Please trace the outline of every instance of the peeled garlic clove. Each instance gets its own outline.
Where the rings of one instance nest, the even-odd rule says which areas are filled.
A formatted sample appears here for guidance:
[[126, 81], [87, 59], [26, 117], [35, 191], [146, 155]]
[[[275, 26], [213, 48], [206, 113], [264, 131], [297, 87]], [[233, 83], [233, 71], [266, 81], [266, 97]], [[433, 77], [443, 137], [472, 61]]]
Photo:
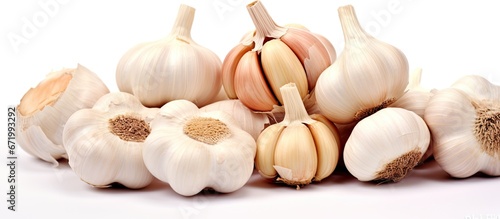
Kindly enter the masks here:
[[151, 183], [154, 178], [145, 166], [142, 155], [143, 143], [150, 132], [149, 124], [158, 112], [158, 108], [145, 108], [136, 97], [124, 92], [115, 92], [102, 96], [95, 104], [92, 109], [83, 109], [76, 112], [69, 118], [64, 128], [63, 137], [65, 148], [68, 154], [69, 164], [72, 169], [81, 180], [95, 187], [102, 188], [108, 187], [113, 183], [119, 183], [129, 188], [136, 189], [145, 187]]
[[241, 58], [239, 63], [234, 77], [235, 83], [240, 85], [235, 87], [235, 91], [237, 95], [243, 104], [249, 108], [253, 110], [260, 111], [268, 111], [272, 110], [274, 105], [279, 104], [271, 89], [267, 86], [267, 82], [261, 70], [261, 67], [259, 63], [258, 58], [257, 52], [249, 51]]
[[469, 177], [478, 172], [482, 172], [488, 175], [496, 176], [500, 176], [500, 87], [492, 84], [484, 78], [479, 76], [470, 75], [463, 77], [453, 84], [451, 88], [444, 89], [437, 92], [431, 99], [425, 113], [425, 119], [432, 133], [434, 142], [434, 157], [437, 163], [449, 174], [454, 177], [461, 178]]
[[110, 91], [97, 75], [80, 64], [77, 68], [65, 69], [49, 73], [45, 79], [38, 84], [35, 88], [31, 88], [22, 98], [17, 108], [17, 127], [16, 139], [22, 149], [31, 155], [39, 158], [45, 161], [58, 165], [57, 159], [66, 158], [66, 152], [63, 146], [62, 132], [65, 124], [69, 117], [75, 112], [80, 109], [89, 108], [103, 95]]
[[399, 108], [385, 108], [365, 118], [356, 124], [344, 148], [344, 161], [348, 171], [360, 181], [379, 181], [383, 182], [392, 181], [397, 182], [403, 179], [418, 163], [427, 149], [430, 141], [430, 133], [424, 120], [413, 112]]
[[232, 100], [224, 100], [215, 102], [199, 109], [202, 111], [213, 111], [218, 110], [223, 111], [233, 116], [233, 117], [239, 124], [241, 128], [251, 134], [256, 140], [261, 132], [270, 121], [266, 114], [259, 113], [255, 113], [247, 107], [239, 100], [234, 99]]
[[131, 93], [138, 97], [142, 104], [149, 107], [159, 107], [170, 101], [180, 99], [185, 99], [193, 102], [200, 107], [210, 103], [218, 93], [222, 86], [222, 74], [221, 76], [222, 63], [220, 59], [215, 53], [208, 49], [197, 44], [191, 37], [191, 29], [194, 18], [195, 9], [186, 5], [181, 5], [179, 9], [175, 23], [170, 33], [166, 38], [152, 42], [144, 43], [138, 45], [132, 48], [123, 55], [118, 64], [116, 74], [116, 79], [120, 91]]
[[322, 113], [330, 120], [335, 123], [346, 124], [361, 120], [377, 111], [390, 105], [403, 95], [408, 82], [408, 63], [404, 54], [398, 49], [393, 46], [374, 38], [365, 32], [361, 27], [358, 21], [352, 6], [349, 5], [338, 8], [339, 15], [345, 39], [345, 45], [344, 49], [335, 62], [320, 75], [317, 82], [315, 91], [317, 103]]
[[249, 179], [253, 171], [256, 146], [255, 141], [250, 134], [241, 129], [231, 115], [222, 111], [213, 111], [203, 112], [193, 103], [186, 100], [176, 100], [165, 104], [151, 124], [151, 133], [145, 141], [143, 151], [144, 162], [153, 175], [162, 181], [169, 183], [173, 190], [182, 196], [193, 196], [205, 188], [211, 188], [216, 191], [226, 193], [235, 191], [242, 187]]
[[301, 188], [300, 186], [306, 185], [314, 181], [319, 181], [329, 176], [334, 170], [337, 164], [339, 153], [339, 141], [338, 132], [332, 131], [336, 129], [332, 123], [319, 115], [312, 116], [320, 120], [314, 120], [308, 115], [301, 98], [298, 90], [294, 83], [283, 85], [280, 90], [283, 96], [285, 112], [285, 117], [281, 122], [271, 125], [262, 131], [257, 140], [256, 168], [263, 177], [268, 179], [273, 178], [278, 181]]
[[295, 54], [286, 44], [279, 40], [275, 39], [265, 43], [262, 49], [261, 56], [261, 62], [264, 73], [269, 84], [277, 98], [283, 104], [283, 100], [279, 91], [282, 86], [288, 83], [295, 83], [302, 99], [308, 94], [307, 80], [305, 72], [298, 58]]

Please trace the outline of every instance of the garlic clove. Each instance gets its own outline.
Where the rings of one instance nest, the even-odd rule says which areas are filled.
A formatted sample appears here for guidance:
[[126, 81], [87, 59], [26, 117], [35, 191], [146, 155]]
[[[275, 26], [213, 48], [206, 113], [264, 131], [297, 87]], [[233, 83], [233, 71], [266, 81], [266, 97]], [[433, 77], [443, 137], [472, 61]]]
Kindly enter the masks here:
[[275, 167], [273, 167], [275, 163], [274, 161], [274, 157], [276, 145], [281, 134], [285, 126], [277, 124], [273, 124], [262, 131], [257, 140], [257, 151], [255, 161], [255, 165], [261, 176], [268, 179], [272, 179], [276, 177], [277, 173]]
[[248, 107], [253, 110], [260, 111], [269, 111], [273, 109], [273, 106], [279, 104], [274, 96], [274, 95], [268, 87], [267, 82], [262, 72], [261, 67], [259, 63], [257, 52], [251, 51], [248, 52], [241, 58], [235, 73], [235, 84], [239, 85], [235, 87], [235, 91], [240, 100]]
[[316, 123], [306, 124], [311, 133], [313, 137], [317, 152], [317, 156], [318, 160], [317, 169], [316, 173], [314, 177], [314, 181], [320, 181], [325, 178], [331, 175], [336, 167], [337, 166], [332, 164], [338, 164], [339, 152], [338, 147], [332, 147], [332, 145], [339, 146], [339, 140], [335, 137], [339, 135], [332, 134], [331, 127], [329, 127], [322, 122], [314, 122]]
[[318, 78], [321, 73], [328, 67], [332, 64], [330, 54], [323, 43], [313, 34], [309, 31], [295, 28], [289, 28], [286, 34], [285, 34], [280, 38], [294, 53], [300, 61], [305, 71], [307, 77], [308, 87], [309, 90], [313, 90], [316, 84]]
[[292, 174], [282, 175], [276, 180], [281, 181], [289, 185], [297, 185], [297, 186], [310, 184], [316, 173], [318, 162], [317, 153], [311, 133], [305, 124], [297, 124], [288, 125], [281, 133], [275, 147], [274, 158], [275, 166], [277, 166], [291, 170]]
[[234, 84], [235, 79], [234, 79], [237, 66], [243, 55], [249, 51], [251, 51], [253, 47], [253, 44], [249, 45], [238, 44], [238, 45], [229, 51], [224, 60], [222, 66], [222, 72], [227, 72], [222, 75], [222, 79], [223, 87], [227, 95], [231, 99], [236, 99], [238, 98], [235, 91]]
[[96, 74], [80, 64], [75, 68], [70, 68], [52, 72], [34, 88], [30, 89], [22, 98], [17, 108], [17, 123], [16, 138], [21, 148], [30, 154], [43, 160], [58, 165], [57, 159], [63, 158], [67, 158], [63, 143], [63, 129], [69, 117], [75, 112], [84, 108], [90, 108], [100, 97], [109, 92], [108, 88]]
[[304, 98], [308, 93], [308, 87], [306, 74], [299, 59], [291, 49], [284, 43], [276, 38], [265, 43], [262, 48], [261, 59], [262, 67], [267, 80], [270, 86], [280, 103], [284, 103], [279, 89], [284, 85], [288, 83], [295, 83], [302, 98]]

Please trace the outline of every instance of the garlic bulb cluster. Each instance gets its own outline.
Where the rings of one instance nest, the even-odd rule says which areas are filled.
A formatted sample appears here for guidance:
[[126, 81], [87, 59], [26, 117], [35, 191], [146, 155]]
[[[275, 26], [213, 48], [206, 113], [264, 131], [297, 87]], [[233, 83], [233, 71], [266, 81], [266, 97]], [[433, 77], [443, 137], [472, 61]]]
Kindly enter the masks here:
[[262, 131], [257, 140], [256, 168], [264, 178], [273, 179], [283, 182], [289, 185], [301, 186], [309, 184], [313, 181], [320, 181], [330, 175], [334, 170], [337, 164], [339, 155], [339, 137], [337, 128], [328, 120], [320, 115], [313, 116], [309, 116], [303, 104], [297, 87], [292, 83], [282, 86], [281, 91], [284, 100], [285, 116], [284, 120], [279, 123], [271, 125]]
[[186, 196], [195, 195], [205, 188], [211, 188], [216, 191], [226, 193], [235, 191], [242, 187], [249, 179], [254, 169], [254, 161], [256, 150], [256, 144], [251, 135], [241, 129], [231, 115], [222, 111], [215, 111], [203, 112], [193, 103], [186, 100], [174, 100], [162, 106], [157, 116], [151, 123], [151, 132], [144, 143], [143, 154], [144, 161], [148, 169], [156, 178], [169, 183], [173, 190], [179, 194]]
[[44, 80], [39, 83], [35, 88], [31, 88], [22, 98], [17, 108], [17, 128], [16, 139], [20, 146], [29, 154], [51, 163], [58, 165], [57, 159], [63, 158], [67, 158], [66, 152], [63, 146], [63, 128], [69, 117], [75, 112], [84, 108], [90, 108], [100, 97], [109, 92], [108, 88], [97, 75], [82, 65], [79, 65], [75, 68], [69, 68], [49, 73]]
[[334, 60], [336, 56], [333, 46], [323, 37], [319, 37], [313, 33], [303, 28], [287, 27], [278, 26], [272, 19], [260, 1], [256, 1], [246, 5], [257, 31], [248, 33], [241, 42], [228, 53], [224, 60], [222, 68], [222, 75], [223, 86], [230, 99], [238, 98], [249, 108], [256, 111], [271, 111], [276, 106], [284, 103], [280, 91], [280, 87], [288, 83], [295, 83], [302, 99], [306, 99], [314, 89], [318, 77]]
[[317, 104], [322, 114], [329, 118], [332, 122], [342, 124], [352, 123], [370, 115], [377, 111], [390, 105], [403, 95], [409, 80], [408, 67], [408, 62], [405, 56], [400, 50], [393, 46], [372, 37], [362, 29], [357, 19], [354, 9], [351, 5], [339, 7], [338, 11], [344, 35], [345, 43], [344, 49], [335, 62], [321, 73], [317, 81], [315, 92]]
[[480, 76], [471, 75], [463, 77], [453, 84], [451, 88], [447, 88], [439, 91], [432, 97], [425, 112], [425, 119], [432, 133], [434, 141], [434, 157], [437, 163], [448, 173], [453, 177], [464, 178], [479, 172], [494, 176], [500, 176], [500, 87], [491, 83], [486, 79]]
[[194, 18], [195, 9], [186, 5], [181, 5], [175, 22], [170, 34], [165, 38], [157, 41], [144, 43], [138, 45], [132, 48], [122, 56], [118, 64], [116, 72], [116, 79], [119, 90], [130, 93], [138, 97], [142, 104], [149, 107], [160, 107], [170, 101], [178, 99], [186, 99], [200, 106], [208, 104], [216, 97], [222, 87], [221, 70], [222, 63], [219, 57], [215, 53], [208, 49], [199, 45], [192, 40], [190, 32]]
[[130, 94], [122, 92], [112, 92], [101, 97], [91, 109], [83, 109], [76, 112], [69, 118], [64, 128], [63, 137], [64, 146], [68, 154], [69, 164], [72, 169], [81, 180], [95, 187], [108, 187], [113, 183], [118, 183], [133, 189], [143, 188], [152, 182], [153, 177], [144, 164], [142, 153], [144, 142], [151, 130], [150, 123], [158, 112], [158, 108], [145, 108], [136, 97]]
[[384, 108], [358, 122], [354, 128], [344, 148], [344, 161], [348, 171], [360, 181], [379, 181], [383, 182], [392, 181], [397, 182], [404, 178], [419, 162], [429, 146], [430, 138], [430, 133], [423, 119], [413, 112], [399, 108]]
[[230, 100], [224, 100], [218, 101], [200, 108], [201, 111], [215, 111], [220, 110], [232, 115], [235, 120], [237, 121], [241, 128], [250, 134], [256, 140], [261, 132], [270, 122], [270, 121], [267, 115], [262, 113], [256, 113], [252, 111], [237, 99], [232, 99]]

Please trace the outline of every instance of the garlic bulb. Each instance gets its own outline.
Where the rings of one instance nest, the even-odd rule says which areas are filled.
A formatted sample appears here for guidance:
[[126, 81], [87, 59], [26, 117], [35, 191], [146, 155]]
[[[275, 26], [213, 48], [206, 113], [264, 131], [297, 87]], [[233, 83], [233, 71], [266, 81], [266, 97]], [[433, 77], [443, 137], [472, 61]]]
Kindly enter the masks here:
[[399, 108], [384, 108], [357, 123], [345, 145], [344, 152], [344, 161], [348, 171], [360, 181], [379, 181], [383, 182], [392, 181], [397, 182], [401, 180], [418, 164], [428, 147], [430, 140], [430, 133], [423, 119], [413, 112]]
[[211, 188], [216, 191], [226, 193], [235, 191], [242, 187], [249, 179], [253, 171], [256, 146], [255, 141], [250, 134], [241, 129], [231, 115], [222, 111], [201, 112], [195, 104], [186, 100], [174, 100], [161, 107], [159, 114], [151, 123], [151, 132], [144, 143], [143, 154], [145, 165], [156, 178], [169, 183], [173, 190], [179, 194], [186, 196], [195, 195], [205, 188]]
[[185, 99], [191, 101], [201, 107], [202, 106], [210, 103], [215, 98], [222, 87], [221, 70], [222, 63], [219, 57], [214, 53], [208, 49], [199, 45], [192, 40], [190, 32], [194, 18], [195, 9], [186, 5], [181, 5], [174, 25], [169, 35], [165, 38], [157, 41], [140, 44], [132, 48], [122, 56], [118, 64], [116, 74], [116, 78], [119, 90], [133, 94], [138, 97], [142, 104], [149, 107], [160, 107], [170, 101], [178, 99]]
[[63, 127], [70, 116], [79, 109], [89, 108], [103, 95], [110, 91], [97, 75], [80, 64], [75, 68], [69, 68], [49, 73], [44, 80], [39, 83], [35, 88], [31, 88], [22, 98], [17, 108], [17, 128], [16, 139], [22, 149], [31, 155], [39, 158], [45, 161], [58, 165], [57, 159], [63, 158], [67, 158], [62, 139]]
[[266, 126], [270, 121], [267, 115], [262, 113], [256, 113], [252, 111], [247, 107], [242, 104], [240, 100], [236, 99], [226, 100], [218, 101], [203, 107], [199, 110], [204, 111], [211, 111], [220, 110], [232, 115], [232, 116], [238, 123], [240, 127], [251, 135], [256, 140], [261, 132]]
[[334, 125], [324, 117], [320, 116], [318, 120], [313, 119], [307, 113], [303, 104], [297, 88], [292, 82], [280, 88], [283, 96], [285, 111], [285, 117], [283, 121], [279, 123], [271, 125], [262, 131], [257, 140], [256, 168], [264, 178], [273, 179], [291, 185], [301, 186], [309, 184], [312, 181], [320, 181], [330, 175], [334, 170], [337, 164], [339, 155], [339, 142], [338, 131]]
[[122, 92], [112, 92], [100, 98], [91, 109], [83, 109], [76, 112], [68, 119], [63, 134], [64, 145], [68, 155], [70, 167], [82, 181], [96, 187], [108, 187], [113, 183], [118, 183], [133, 189], [143, 188], [151, 183], [153, 179], [143, 162], [142, 152], [144, 141], [150, 132], [149, 124], [158, 112], [158, 108], [145, 108], [136, 97], [130, 94]]
[[350, 4], [339, 8], [338, 11], [345, 40], [345, 45], [344, 49], [335, 62], [320, 75], [317, 82], [315, 92], [317, 104], [321, 112], [334, 123], [346, 124], [358, 121], [377, 111], [390, 105], [403, 95], [409, 79], [408, 70], [409, 66], [405, 55], [398, 49], [393, 46], [372, 37], [362, 29], [357, 19], [354, 9]]
[[425, 112], [425, 119], [432, 133], [434, 142], [434, 157], [437, 163], [449, 174], [454, 177], [463, 178], [471, 176], [479, 171], [489, 175], [496, 176], [500, 176], [500, 86], [494, 85], [484, 78], [480, 76], [469, 75], [463, 77], [453, 84], [451, 88], [447, 88], [439, 91], [432, 97]]
[[283, 101], [279, 88], [288, 83], [295, 83], [303, 100], [314, 89], [318, 76], [333, 62], [332, 57], [336, 57], [333, 46], [309, 31], [300, 28], [284, 27], [276, 25], [260, 1], [255, 1], [246, 6], [257, 30], [247, 34], [239, 45], [233, 48], [224, 59], [222, 70], [223, 78], [223, 86], [229, 98], [238, 98], [249, 108], [256, 111], [271, 111], [275, 105], [280, 105]]

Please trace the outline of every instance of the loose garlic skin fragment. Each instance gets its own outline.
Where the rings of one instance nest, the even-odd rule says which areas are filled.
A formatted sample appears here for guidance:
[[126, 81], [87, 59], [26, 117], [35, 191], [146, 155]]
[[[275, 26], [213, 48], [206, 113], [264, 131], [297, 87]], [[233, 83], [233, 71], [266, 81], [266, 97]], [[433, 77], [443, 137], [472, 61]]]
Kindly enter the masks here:
[[285, 114], [285, 118], [279, 123], [271, 125], [262, 131], [257, 140], [256, 168], [264, 178], [271, 179], [283, 182], [289, 185], [300, 187], [309, 184], [313, 181], [320, 181], [330, 175], [334, 170], [337, 164], [339, 155], [339, 134], [337, 129], [331, 122], [321, 115], [308, 115], [301, 99], [297, 88], [292, 83], [283, 86], [281, 90], [284, 100]]
[[403, 179], [418, 163], [429, 146], [430, 138], [430, 133], [423, 119], [413, 112], [399, 108], [385, 108], [365, 118], [357, 123], [347, 141], [344, 150], [344, 161], [348, 171], [360, 181], [379, 181], [383, 182], [392, 181], [397, 182]]
[[83, 109], [76, 112], [70, 117], [64, 129], [63, 136], [64, 143], [69, 159], [69, 164], [72, 169], [81, 180], [95, 187], [105, 188], [116, 182], [128, 188], [137, 189], [145, 187], [152, 182], [153, 177], [146, 167], [143, 161], [142, 151], [144, 142], [150, 131], [149, 124], [158, 112], [158, 108], [145, 108], [136, 97], [130, 94], [122, 92], [112, 92], [99, 99], [91, 109]]
[[279, 88], [288, 83], [295, 83], [303, 100], [314, 90], [317, 80], [322, 71], [332, 63], [336, 56], [333, 46], [326, 39], [303, 28], [277, 26], [272, 19], [260, 1], [255, 1], [246, 6], [256, 28], [255, 32], [247, 33], [240, 43], [227, 54], [224, 60], [222, 70], [223, 86], [229, 98], [238, 98], [249, 108], [255, 111], [269, 112], [283, 103]]
[[362, 29], [357, 19], [354, 9], [351, 5], [346, 5], [338, 9], [340, 19], [345, 40], [345, 45], [344, 49], [335, 62], [321, 73], [317, 82], [315, 92], [317, 104], [322, 114], [329, 118], [332, 122], [340, 124], [346, 124], [361, 120], [363, 118], [383, 108], [387, 107], [403, 95], [409, 80], [408, 67], [408, 62], [405, 56], [400, 50], [393, 46], [372, 37]]
[[438, 91], [431, 99], [425, 113], [425, 119], [432, 133], [434, 142], [434, 157], [437, 163], [449, 174], [453, 177], [462, 178], [470, 177], [476, 173], [481, 172], [493, 176], [500, 176], [500, 87], [492, 84], [483, 77], [470, 75], [462, 77], [449, 88]]
[[200, 110], [206, 112], [220, 110], [232, 115], [233, 118], [237, 121], [241, 128], [250, 134], [256, 140], [261, 132], [270, 121], [267, 115], [262, 113], [256, 113], [249, 109], [249, 108], [242, 104], [240, 100], [236, 99], [232, 99], [230, 100], [226, 100], [218, 101], [200, 108]]
[[35, 87], [30, 89], [23, 97], [17, 107], [17, 119], [16, 140], [22, 149], [31, 155], [58, 166], [57, 159], [64, 158], [68, 158], [63, 145], [63, 129], [66, 122], [73, 113], [84, 108], [91, 108], [99, 98], [109, 92], [108, 88], [98, 76], [82, 65], [78, 65], [76, 68], [64, 69], [49, 73], [46, 78]]
[[233, 192], [241, 188], [249, 179], [253, 171], [256, 146], [255, 141], [251, 135], [241, 129], [231, 115], [222, 111], [215, 111], [203, 112], [194, 104], [186, 100], [176, 100], [165, 104], [151, 124], [151, 133], [145, 141], [143, 151], [144, 161], [147, 167], [154, 176], [162, 181], [169, 183], [173, 190], [182, 196], [193, 196], [205, 188], [211, 188], [216, 191], [226, 193]]
[[169, 35], [165, 38], [157, 41], [144, 43], [137, 45], [124, 54], [117, 65], [116, 76], [117, 84], [120, 91], [131, 93], [138, 97], [142, 104], [149, 107], [160, 107], [170, 101], [178, 99], [185, 99], [191, 101], [200, 107], [210, 103], [214, 100], [222, 87], [222, 77], [221, 73], [222, 63], [220, 59], [215, 53], [193, 41], [191, 37], [191, 29], [194, 18], [195, 9], [186, 5], [181, 5], [174, 25]]

